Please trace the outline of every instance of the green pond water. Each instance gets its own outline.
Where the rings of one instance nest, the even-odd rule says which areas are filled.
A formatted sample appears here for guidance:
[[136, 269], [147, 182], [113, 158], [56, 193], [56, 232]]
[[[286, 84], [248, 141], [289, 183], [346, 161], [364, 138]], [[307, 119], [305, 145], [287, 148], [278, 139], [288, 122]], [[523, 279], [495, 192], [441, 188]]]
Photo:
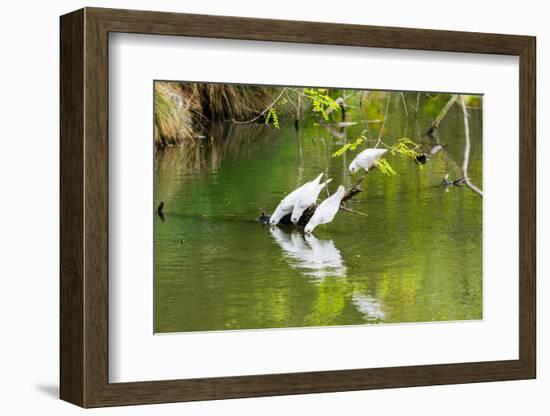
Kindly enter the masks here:
[[[299, 131], [282, 121], [280, 130], [261, 124], [240, 125], [224, 124], [214, 125], [201, 145], [157, 151], [155, 165], [155, 207], [164, 200], [164, 220], [155, 214], [155, 332], [174, 332], [418, 322], [482, 319], [482, 198], [466, 187], [443, 188], [440, 184], [446, 172], [452, 179], [461, 177], [464, 143], [464, 127], [460, 107], [455, 104], [441, 125], [437, 138], [445, 146], [420, 167], [412, 160], [396, 155], [387, 157], [398, 176], [386, 176], [375, 169], [361, 185], [364, 191], [349, 204], [349, 208], [366, 213], [367, 217], [340, 211], [331, 224], [319, 226], [310, 237], [291, 227], [270, 228], [255, 221], [264, 208], [270, 214], [284, 195], [324, 171], [333, 181], [329, 186], [332, 193], [341, 183], [349, 190], [361, 175], [351, 176], [346, 167], [365, 144], [341, 157], [330, 156], [347, 141], [354, 141], [367, 126], [370, 137], [378, 137], [381, 121], [349, 117], [356, 125], [345, 128], [319, 126], [313, 118], [303, 119]], [[422, 135], [433, 119], [433, 112], [421, 111], [416, 119], [409, 106], [408, 116], [397, 93], [382, 133], [384, 142], [391, 144], [399, 137], [409, 136], [429, 152], [437, 142]], [[471, 148], [469, 176], [482, 189], [482, 126], [480, 109], [470, 109]]]

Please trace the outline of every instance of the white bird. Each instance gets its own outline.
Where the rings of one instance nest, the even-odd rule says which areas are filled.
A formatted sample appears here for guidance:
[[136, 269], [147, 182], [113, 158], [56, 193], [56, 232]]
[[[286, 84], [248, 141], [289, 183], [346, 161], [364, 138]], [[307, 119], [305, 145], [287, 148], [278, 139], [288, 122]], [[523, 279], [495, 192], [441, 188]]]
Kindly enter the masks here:
[[340, 207], [341, 201], [345, 193], [345, 189], [341, 184], [335, 193], [326, 199], [318, 206], [313, 215], [305, 227], [305, 232], [309, 234], [320, 224], [326, 224], [331, 222], [334, 218]]
[[318, 184], [311, 182], [299, 192], [296, 197], [291, 217], [291, 221], [296, 224], [299, 220], [305, 210], [316, 203], [319, 194], [325, 186], [333, 180], [329, 179], [321, 184]]
[[307, 187], [311, 184], [315, 184], [318, 185], [324, 173], [320, 173], [313, 181], [307, 182], [284, 197], [274, 211], [270, 218], [270, 225], [277, 225], [282, 218], [286, 215], [290, 214], [292, 211], [297, 197], [303, 189]]
[[354, 174], [361, 169], [365, 169], [368, 174], [368, 170], [376, 166], [376, 162], [380, 159], [383, 154], [387, 152], [387, 149], [367, 148], [356, 156], [349, 166], [349, 171]]

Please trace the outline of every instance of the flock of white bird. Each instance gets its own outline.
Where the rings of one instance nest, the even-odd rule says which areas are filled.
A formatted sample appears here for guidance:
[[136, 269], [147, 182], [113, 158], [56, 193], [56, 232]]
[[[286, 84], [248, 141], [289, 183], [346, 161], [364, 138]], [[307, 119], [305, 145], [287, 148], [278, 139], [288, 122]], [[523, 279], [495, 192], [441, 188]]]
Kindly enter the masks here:
[[[302, 185], [284, 197], [276, 208], [270, 218], [270, 224], [274, 226], [278, 224], [284, 216], [291, 214], [291, 221], [296, 225], [304, 212], [310, 207], [316, 204], [319, 194], [332, 180], [331, 178], [321, 183], [323, 172], [314, 179]], [[340, 208], [341, 202], [345, 194], [345, 189], [341, 184], [335, 193], [331, 195], [321, 202], [310, 219], [305, 226], [304, 230], [306, 234], [311, 234], [316, 227], [322, 224], [328, 224], [333, 220]], [[377, 162], [388, 149], [384, 149], [368, 148], [358, 154], [349, 166], [350, 173], [353, 174], [363, 169], [368, 173], [370, 169], [376, 167]]]

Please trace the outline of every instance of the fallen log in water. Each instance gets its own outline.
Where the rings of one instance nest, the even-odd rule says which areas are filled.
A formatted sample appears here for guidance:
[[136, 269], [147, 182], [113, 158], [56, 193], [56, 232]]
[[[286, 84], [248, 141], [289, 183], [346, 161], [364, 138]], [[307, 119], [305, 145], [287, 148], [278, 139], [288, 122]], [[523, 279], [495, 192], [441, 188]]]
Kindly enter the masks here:
[[358, 194], [362, 192], [362, 190], [359, 186], [359, 184], [357, 184], [346, 193], [342, 199], [342, 203], [344, 203], [349, 200], [353, 198]]
[[[358, 183], [347, 192], [342, 199], [340, 207], [340, 210], [351, 213], [363, 216], [367, 216], [367, 214], [361, 212], [355, 211], [343, 205], [345, 202], [353, 198], [357, 195], [362, 192], [361, 188], [359, 186], [361, 182], [365, 179], [366, 175], [364, 175], [358, 182]], [[317, 204], [311, 206], [304, 211], [297, 224], [299, 226], [304, 227], [309, 221], [315, 212], [318, 206]], [[280, 219], [279, 224], [284, 225], [294, 225], [291, 220], [291, 212]], [[263, 212], [262, 212], [260, 217], [256, 220], [262, 224], [269, 224], [269, 216]]]

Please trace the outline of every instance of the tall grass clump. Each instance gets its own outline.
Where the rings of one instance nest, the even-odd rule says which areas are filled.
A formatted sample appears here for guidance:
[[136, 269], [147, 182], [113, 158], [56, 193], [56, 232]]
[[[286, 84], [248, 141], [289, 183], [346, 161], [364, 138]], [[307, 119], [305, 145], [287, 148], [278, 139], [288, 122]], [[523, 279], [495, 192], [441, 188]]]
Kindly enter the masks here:
[[155, 123], [154, 128], [155, 143], [159, 146], [171, 146], [180, 144], [188, 140], [193, 140], [195, 133], [195, 124], [193, 118], [194, 101], [192, 96], [190, 96], [184, 92], [179, 83], [163, 82], [155, 82], [154, 89], [154, 119]]
[[242, 85], [216, 84], [196, 83], [190, 85], [194, 95], [200, 98], [200, 106], [202, 110], [202, 115], [207, 119], [211, 121], [219, 121], [251, 118], [264, 111], [266, 107], [270, 105], [277, 89], [269, 87], [262, 87]]
[[154, 129], [156, 145], [160, 147], [179, 145], [191, 141], [195, 141], [199, 135], [212, 121], [224, 121], [245, 120], [253, 118], [263, 111], [271, 104], [276, 93], [280, 89], [269, 87], [261, 87], [242, 85], [172, 82], [155, 82], [155, 102], [154, 115], [155, 125]]

